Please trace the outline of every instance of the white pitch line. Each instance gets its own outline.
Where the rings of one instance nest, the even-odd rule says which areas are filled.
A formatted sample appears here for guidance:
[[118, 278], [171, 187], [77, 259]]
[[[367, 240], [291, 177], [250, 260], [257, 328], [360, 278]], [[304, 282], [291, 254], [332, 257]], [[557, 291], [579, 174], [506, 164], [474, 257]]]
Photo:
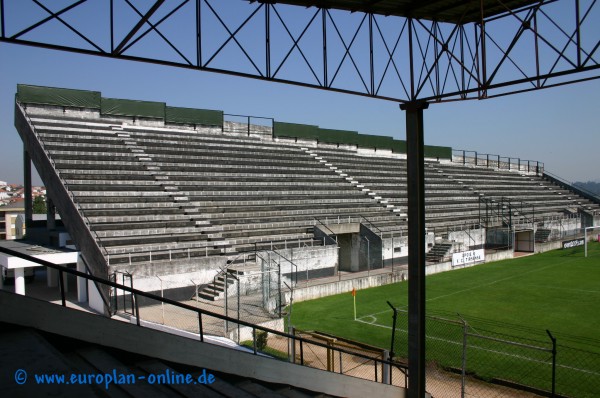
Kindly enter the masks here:
[[[392, 329], [392, 327], [390, 326], [383, 325], [376, 323], [367, 322], [360, 319], [356, 319], [357, 322], [360, 322], [371, 326], [375, 326], [388, 329]], [[398, 330], [400, 329], [395, 329]]]
[[532, 285], [527, 285], [529, 286], [543, 288], [559, 290], [564, 290], [576, 292], [587, 293], [600, 294], [600, 290], [588, 290], [572, 288], [557, 287], [553, 286], [543, 285], [530, 284]]

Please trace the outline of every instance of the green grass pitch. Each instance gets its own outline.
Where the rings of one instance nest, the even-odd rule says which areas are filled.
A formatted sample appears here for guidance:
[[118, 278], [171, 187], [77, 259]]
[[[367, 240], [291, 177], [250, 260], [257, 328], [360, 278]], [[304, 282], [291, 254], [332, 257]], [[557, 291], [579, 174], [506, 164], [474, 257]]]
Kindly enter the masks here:
[[[550, 340], [546, 332], [547, 328], [556, 337], [559, 345], [567, 346], [596, 354], [590, 364], [600, 381], [600, 243], [590, 242], [588, 259], [583, 257], [583, 247], [555, 251], [508, 260], [484, 264], [429, 276], [426, 280], [426, 311], [428, 316], [457, 320], [462, 316], [474, 330], [490, 331], [518, 341], [522, 339], [547, 346]], [[300, 330], [317, 330], [388, 349], [391, 341], [392, 310], [385, 301], [390, 301], [395, 307], [407, 309], [408, 282], [404, 282], [356, 291], [357, 320], [353, 320], [353, 295], [347, 293], [294, 304], [291, 323]], [[457, 356], [445, 351], [450, 344], [437, 344], [430, 337], [436, 335], [435, 324], [427, 322], [427, 349], [438, 353], [427, 353], [427, 357], [443, 364], [446, 356]], [[401, 341], [406, 339], [406, 320], [399, 319], [397, 333]], [[460, 327], [456, 327], [456, 339], [460, 341]], [[497, 364], [496, 367], [510, 367], [509, 364]], [[396, 352], [405, 350], [396, 348]]]

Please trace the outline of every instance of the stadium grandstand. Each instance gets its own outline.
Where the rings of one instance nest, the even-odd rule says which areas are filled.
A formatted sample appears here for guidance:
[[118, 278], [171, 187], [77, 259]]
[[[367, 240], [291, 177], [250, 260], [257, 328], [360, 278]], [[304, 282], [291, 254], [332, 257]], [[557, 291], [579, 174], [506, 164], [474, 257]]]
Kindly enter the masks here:
[[[132, 360], [118, 349], [217, 371], [219, 392], [266, 394], [281, 393], [312, 396], [312, 390], [338, 396], [355, 396], [368, 390], [388, 394], [393, 386], [406, 387], [406, 366], [366, 354], [368, 349], [335, 348], [336, 359], [322, 366], [305, 360], [310, 353], [329, 357], [334, 353], [328, 343], [284, 333], [285, 308], [292, 302], [405, 280], [408, 250], [406, 142], [392, 138], [249, 117], [234, 121], [222, 111], [170, 107], [164, 103], [102, 97], [101, 92], [23, 85], [17, 87], [14, 124], [24, 143], [26, 164], [31, 159], [48, 190], [47, 222], [34, 222], [28, 214], [27, 242], [3, 248], [2, 262], [19, 253], [46, 261], [47, 285], [60, 287], [64, 306], [66, 284], [76, 285], [76, 301], [97, 312], [145, 327], [132, 330], [97, 324], [98, 329], [108, 333], [116, 351], [101, 352], [86, 331], [65, 330], [67, 323], [93, 325], [104, 322], [92, 314], [66, 315], [51, 306], [39, 310], [65, 322], [50, 322], [41, 329], [69, 338], [25, 334], [31, 343], [56, 346], [80, 364], [86, 361], [101, 370], [110, 366], [147, 372], [167, 366], [152, 359], [124, 365], [118, 359]], [[453, 255], [481, 251], [487, 261], [558, 248], [566, 238], [581, 236], [583, 228], [600, 224], [600, 201], [546, 173], [542, 163], [435, 146], [425, 146], [427, 273], [454, 269]], [[257, 353], [271, 356], [287, 352], [291, 362], [383, 383], [349, 381], [264, 361]], [[238, 351], [249, 341], [252, 357], [225, 355], [188, 343], [190, 335], [217, 345], [235, 345]], [[185, 348], [173, 354], [147, 344], [161, 333], [150, 328], [170, 332], [159, 338]], [[244, 369], [261, 368], [260, 384], [250, 381], [237, 382], [234, 375], [253, 378], [258, 375]], [[66, 264], [80, 276], [63, 278], [54, 264]], [[25, 284], [15, 267], [15, 293], [25, 294]], [[269, 347], [257, 347], [261, 330], [270, 334]], [[32, 305], [2, 296], [6, 303], [16, 307]], [[305, 376], [292, 382], [284, 376], [293, 371]], [[232, 368], [230, 359], [254, 364]], [[358, 371], [348, 365], [357, 361], [364, 363]], [[17, 324], [28, 325], [32, 319], [22, 319]]]
[[[195, 280], [196, 289], [206, 298], [215, 300], [223, 285], [223, 274], [265, 273], [275, 265], [281, 268], [279, 286], [303, 280], [380, 268], [407, 257], [406, 224], [406, 142], [386, 137], [273, 121], [268, 126], [227, 121], [223, 111], [177, 108], [156, 102], [103, 98], [100, 92], [18, 85], [14, 122], [72, 240], [84, 259], [86, 272], [103, 277], [125, 272], [141, 290], [158, 291], [155, 276], [174, 275], [181, 281]], [[426, 146], [426, 203], [427, 241], [431, 262], [441, 262], [454, 252], [487, 248], [511, 248], [514, 242], [517, 251], [535, 252], [535, 245], [600, 223], [600, 205], [546, 178], [542, 163], [487, 156], [482, 160], [448, 147]], [[278, 302], [268, 306], [275, 309], [286, 303]], [[191, 295], [184, 289], [180, 297]], [[183, 286], [169, 285], [174, 291]]]

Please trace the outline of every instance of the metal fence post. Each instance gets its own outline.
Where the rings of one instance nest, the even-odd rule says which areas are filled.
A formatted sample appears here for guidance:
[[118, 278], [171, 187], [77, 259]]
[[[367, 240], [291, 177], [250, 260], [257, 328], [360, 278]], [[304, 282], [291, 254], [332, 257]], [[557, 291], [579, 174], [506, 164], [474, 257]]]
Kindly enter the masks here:
[[392, 360], [395, 356], [394, 345], [395, 347], [395, 335], [397, 320], [397, 310], [388, 300], [387, 303], [392, 309], [393, 311], [393, 319], [392, 330], [391, 343], [389, 355], [390, 360]]
[[[228, 317], [228, 272], [229, 271], [225, 270], [224, 274], [224, 280], [225, 286], [224, 284], [225, 300], [225, 316]], [[225, 324], [225, 335], [228, 339], [228, 321], [226, 317]]]
[[203, 330], [202, 313], [200, 312], [198, 312], [199, 331], [200, 339], [201, 342], [204, 342]]
[[551, 389], [551, 397], [555, 397], [555, 393], [556, 371], [556, 356], [557, 352], [556, 345], [556, 339], [551, 333], [548, 329], [546, 331], [552, 342], [552, 373], [551, 384], [552, 382]]
[[462, 319], [463, 327], [463, 342], [462, 353], [461, 376], [461, 398], [464, 398], [466, 393], [466, 372], [467, 350], [467, 342], [468, 326], [466, 320]]
[[134, 302], [136, 314], [137, 326], [140, 326], [140, 315], [139, 306], [136, 293], [132, 295]]
[[295, 330], [290, 321], [288, 321], [288, 332], [292, 337], [288, 339], [289, 360], [290, 363], [295, 363], [295, 347], [296, 343], [295, 338]]
[[[61, 296], [62, 306], [65, 307], [66, 307], [65, 287], [64, 279], [64, 275], [62, 270], [59, 270], [59, 279]], [[15, 285], [16, 287], [16, 282]]]

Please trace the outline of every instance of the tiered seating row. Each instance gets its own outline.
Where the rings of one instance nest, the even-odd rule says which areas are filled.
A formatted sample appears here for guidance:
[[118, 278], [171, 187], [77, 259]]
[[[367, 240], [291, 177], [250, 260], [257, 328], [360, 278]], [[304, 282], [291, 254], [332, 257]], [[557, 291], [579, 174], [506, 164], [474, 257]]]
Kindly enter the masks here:
[[285, 239], [305, 241], [312, 245], [314, 218], [355, 217], [365, 215], [377, 219], [394, 217], [382, 206], [377, 204], [331, 171], [307, 157], [295, 146], [192, 132], [173, 131], [169, 129], [128, 127], [109, 121], [62, 120], [33, 116], [37, 131], [65, 183], [113, 262], [120, 255], [126, 257], [129, 253], [180, 249], [209, 250], [213, 254], [252, 247], [256, 243]]

